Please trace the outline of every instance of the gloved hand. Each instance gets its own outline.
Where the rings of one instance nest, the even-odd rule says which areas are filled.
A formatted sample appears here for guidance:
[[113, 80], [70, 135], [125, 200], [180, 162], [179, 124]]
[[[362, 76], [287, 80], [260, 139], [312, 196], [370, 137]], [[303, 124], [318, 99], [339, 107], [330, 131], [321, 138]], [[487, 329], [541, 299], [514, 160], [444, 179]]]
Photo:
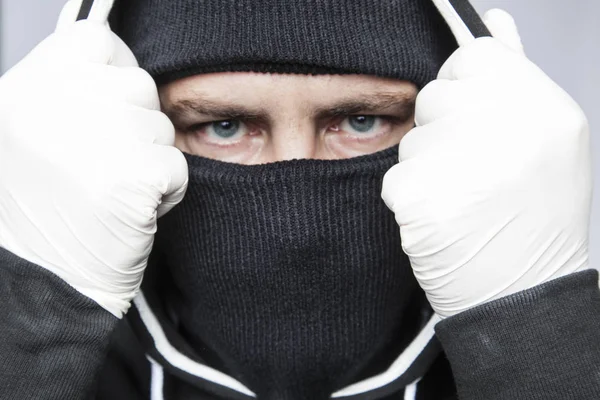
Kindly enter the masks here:
[[483, 19], [495, 38], [480, 38], [463, 44], [444, 65], [437, 79], [423, 89], [416, 100], [416, 127], [402, 139], [399, 148], [399, 163], [385, 175], [382, 197], [395, 216], [400, 228], [403, 248], [409, 257], [415, 275], [439, 317], [447, 317], [494, 299], [499, 298], [588, 267], [588, 237], [592, 182], [588, 123], [581, 109], [561, 88], [525, 57], [512, 16], [499, 10], [491, 10]]
[[68, 2], [62, 13], [57, 31], [42, 42], [16, 66], [0, 79], [0, 246], [17, 255], [50, 271], [118, 317], [128, 309], [131, 300], [138, 290], [153, 242], [157, 218], [169, 210], [183, 198], [187, 185], [187, 164], [181, 152], [174, 147], [174, 128], [169, 119], [161, 112], [157, 89], [152, 78], [138, 66], [134, 56], [122, 41], [109, 30], [105, 20], [110, 7], [106, 7], [105, 15], [74, 23], [81, 0]]

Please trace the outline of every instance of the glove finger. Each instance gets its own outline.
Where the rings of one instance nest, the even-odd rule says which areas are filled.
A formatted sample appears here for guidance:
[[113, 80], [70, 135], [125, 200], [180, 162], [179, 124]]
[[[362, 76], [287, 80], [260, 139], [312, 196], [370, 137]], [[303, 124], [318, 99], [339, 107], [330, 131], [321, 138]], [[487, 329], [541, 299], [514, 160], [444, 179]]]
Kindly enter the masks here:
[[112, 36], [115, 44], [114, 48], [108, 63], [110, 65], [118, 67], [138, 67], [139, 65], [135, 56], [123, 40], [111, 31]]
[[462, 106], [463, 100], [467, 100], [459, 82], [449, 80], [439, 79], [431, 82], [424, 87], [419, 93], [416, 99], [415, 108], [415, 122], [417, 126], [423, 126], [454, 112]]
[[458, 158], [463, 157], [465, 153], [469, 153], [476, 150], [476, 146], [483, 146], [494, 141], [486, 132], [477, 131], [473, 131], [469, 123], [461, 123], [469, 116], [462, 113], [448, 116], [424, 126], [414, 128], [405, 135], [402, 139], [399, 146], [399, 160], [401, 163], [416, 158], [420, 158], [425, 155], [433, 159], [443, 156], [451, 155]]
[[431, 182], [426, 178], [429, 167], [418, 159], [412, 159], [395, 165], [385, 174], [383, 179], [381, 197], [389, 209], [394, 212], [396, 221], [401, 228], [405, 225], [412, 223], [420, 215], [414, 212], [415, 208], [427, 201], [430, 192]]
[[51, 79], [58, 75], [60, 79], [69, 79], [69, 85], [64, 88], [63, 95], [67, 91], [74, 96], [81, 97], [81, 101], [88, 101], [92, 102], [96, 100], [107, 101], [112, 104], [122, 103], [150, 110], [160, 110], [160, 100], [155, 82], [147, 72], [137, 67], [126, 67], [120, 68], [96, 64], [84, 65], [77, 64], [61, 71], [57, 74], [52, 73], [45, 79]]
[[517, 53], [525, 56], [523, 45], [514, 18], [506, 11], [499, 9], [491, 9], [484, 14], [483, 19], [484, 22], [494, 37], [499, 40], [505, 45]]
[[181, 151], [174, 147], [168, 146], [152, 145], [153, 158], [152, 163], [159, 166], [162, 172], [156, 186], [162, 195], [162, 200], [157, 209], [157, 214], [159, 218], [167, 213], [182, 200], [187, 189], [188, 181], [188, 169], [187, 162]]
[[169, 118], [163, 113], [159, 111], [150, 111], [146, 109], [140, 109], [146, 114], [148, 125], [152, 127], [152, 129], [148, 129], [147, 132], [146, 137], [140, 138], [156, 145], [167, 146], [174, 146], [175, 140], [175, 127]]
[[84, 61], [106, 65], [138, 67], [138, 64], [134, 55], [121, 39], [110, 30], [107, 25], [89, 20], [82, 20], [54, 33], [36, 47], [28, 57], [36, 55], [44, 58], [44, 62], [61, 63], [68, 61]]
[[59, 15], [56, 25], [55, 32], [60, 32], [65, 30], [75, 23], [83, 2], [83, 0], [69, 0], [63, 7]]
[[401, 163], [409, 160], [425, 152], [430, 151], [443, 145], [451, 140], [450, 133], [444, 129], [440, 129], [440, 124], [435, 122], [424, 126], [414, 128], [405, 135], [402, 139], [399, 146], [399, 160]]
[[401, 163], [395, 165], [386, 172], [383, 179], [382, 187], [381, 196], [387, 207], [393, 212], [397, 209], [397, 204], [396, 200], [399, 194], [398, 186], [397, 182], [401, 182], [402, 168], [400, 166], [406, 163]]
[[453, 80], [466, 79], [481, 76], [505, 76], [513, 74], [516, 71], [522, 71], [525, 63], [531, 63], [521, 54], [517, 53], [502, 43], [499, 39], [487, 37], [481, 37], [462, 47], [455, 51], [443, 65], [438, 74], [438, 79], [444, 79]]
[[[448, 151], [453, 148], [452, 143], [460, 140], [472, 140], [470, 132], [461, 128], [471, 118], [473, 113], [477, 114], [479, 109], [490, 105], [490, 101], [484, 103], [480, 100], [485, 94], [485, 89], [478, 80], [455, 81], [445, 80], [435, 80], [428, 84], [419, 94], [416, 101], [415, 114], [415, 121], [417, 126], [407, 133], [399, 143], [399, 161], [403, 162], [420, 154], [439, 150]], [[483, 132], [478, 132], [479, 136]]]
[[113, 6], [115, 0], [94, 0], [88, 16], [87, 15], [87, 19], [103, 23], [108, 23], [108, 18], [111, 10]]
[[163, 112], [128, 105], [126, 106], [116, 107], [110, 110], [110, 116], [116, 121], [120, 121], [118, 129], [114, 130], [111, 136], [107, 135], [106, 138], [110, 137], [114, 144], [116, 146], [120, 142], [131, 141], [164, 146], [173, 146], [175, 139], [175, 129], [169, 118]]
[[[111, 31], [107, 21], [114, 0], [94, 0], [86, 22], [76, 22], [82, 7], [83, 0], [70, 0], [64, 6], [59, 16], [55, 32], [68, 35], [75, 34], [76, 38], [81, 39], [78, 43], [74, 45], [77, 50], [82, 45], [81, 41], [85, 47], [84, 55], [90, 53], [94, 55], [93, 60], [99, 59], [99, 62], [117, 66], [139, 66], [133, 54], [127, 46], [118, 36], [111, 32], [112, 40], [116, 42], [111, 47], [105, 31], [94, 35], [101, 37], [99, 40], [101, 45], [99, 45], [92, 39], [87, 43], [86, 36], [82, 37], [77, 28], [73, 33], [73, 26], [82, 24], [88, 25], [90, 21], [93, 25]], [[95, 51], [99, 52], [96, 54], [92, 53]]]
[[160, 100], [156, 84], [152, 77], [143, 69], [135, 67], [125, 67], [121, 68], [109, 67], [100, 67], [104, 69], [97, 74], [104, 77], [99, 84], [104, 86], [104, 88], [97, 88], [109, 97], [120, 98], [129, 104], [150, 110], [160, 110]]

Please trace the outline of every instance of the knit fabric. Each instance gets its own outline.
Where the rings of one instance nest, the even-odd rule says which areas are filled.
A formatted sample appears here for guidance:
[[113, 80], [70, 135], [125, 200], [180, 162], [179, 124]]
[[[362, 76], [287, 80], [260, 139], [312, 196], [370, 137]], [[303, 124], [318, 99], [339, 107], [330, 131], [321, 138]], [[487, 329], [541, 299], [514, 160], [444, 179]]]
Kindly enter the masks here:
[[190, 172], [190, 187], [183, 202], [160, 220], [150, 268], [157, 267], [172, 277], [176, 288], [161, 295], [176, 313], [181, 333], [203, 360], [233, 376], [265, 400], [325, 400], [336, 390], [358, 380], [385, 370], [422, 327], [428, 315], [424, 315], [425, 300], [412, 274], [408, 258], [402, 253], [399, 232], [392, 214], [379, 196], [383, 174], [397, 161], [397, 150], [393, 148], [375, 154], [347, 160], [294, 160], [262, 165], [246, 166], [187, 156]]
[[130, 47], [140, 63], [160, 84], [195, 74], [228, 71], [245, 71], [312, 74], [366, 74], [412, 81], [421, 87], [434, 79], [441, 66], [457, 45], [450, 31], [431, 1], [427, 0], [221, 0], [129, 0], [117, 2], [111, 16], [111, 27]]
[[119, 321], [92, 300], [82, 295], [53, 273], [23, 260], [0, 247], [0, 339], [0, 398], [25, 400], [90, 399], [95, 386], [98, 366], [103, 362], [109, 343], [109, 336]]
[[[587, 270], [545, 283], [525, 291], [484, 304], [442, 321], [436, 327], [437, 334], [451, 362], [458, 389], [459, 399], [476, 399], [497, 400], [512, 399], [527, 400], [572, 399], [585, 400], [600, 399], [600, 365], [593, 354], [600, 354], [600, 341], [593, 338], [598, 336], [598, 317], [600, 313], [600, 293], [598, 289], [598, 271]], [[511, 330], [506, 327], [519, 327]]]

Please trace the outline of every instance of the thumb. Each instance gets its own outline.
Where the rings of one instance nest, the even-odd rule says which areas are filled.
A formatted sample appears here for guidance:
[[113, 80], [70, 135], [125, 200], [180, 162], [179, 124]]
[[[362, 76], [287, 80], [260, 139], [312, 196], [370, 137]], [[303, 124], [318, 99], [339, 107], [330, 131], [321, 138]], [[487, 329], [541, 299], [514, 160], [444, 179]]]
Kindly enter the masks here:
[[[134, 55], [124, 42], [115, 34], [111, 31], [107, 21], [114, 0], [69, 0], [63, 8], [58, 19], [57, 26], [49, 45], [43, 46], [45, 50], [51, 52], [50, 56], [68, 58], [77, 58], [92, 62], [121, 67], [137, 67], [138, 65]], [[83, 16], [87, 17], [77, 22]]]
[[499, 9], [491, 9], [484, 14], [483, 19], [484, 22], [492, 34], [492, 36], [517, 53], [525, 56], [523, 45], [514, 19], [507, 11]]

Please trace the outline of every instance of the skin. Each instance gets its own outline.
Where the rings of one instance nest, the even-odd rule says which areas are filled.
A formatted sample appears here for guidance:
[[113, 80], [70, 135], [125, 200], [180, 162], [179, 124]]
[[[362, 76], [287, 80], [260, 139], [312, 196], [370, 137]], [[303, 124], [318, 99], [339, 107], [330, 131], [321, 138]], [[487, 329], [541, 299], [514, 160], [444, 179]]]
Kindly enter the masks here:
[[176, 147], [187, 153], [228, 162], [244, 164], [258, 164], [295, 159], [342, 159], [373, 153], [398, 144], [402, 138], [414, 125], [414, 106], [417, 93], [417, 87], [409, 82], [363, 75], [321, 75], [269, 74], [245, 72], [230, 72], [198, 75], [172, 82], [159, 88], [162, 108], [176, 127]]

